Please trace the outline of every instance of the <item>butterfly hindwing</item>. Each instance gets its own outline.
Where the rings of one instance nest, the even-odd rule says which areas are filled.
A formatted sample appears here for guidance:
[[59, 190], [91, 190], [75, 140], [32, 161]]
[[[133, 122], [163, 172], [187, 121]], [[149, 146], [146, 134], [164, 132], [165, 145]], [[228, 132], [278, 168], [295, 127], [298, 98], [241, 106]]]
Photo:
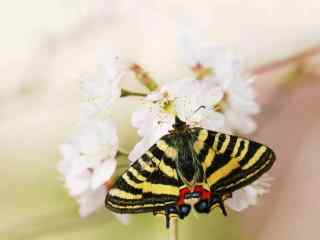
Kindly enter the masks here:
[[202, 164], [207, 182], [210, 188], [213, 193], [222, 195], [226, 193], [228, 194], [251, 183], [268, 170], [272, 165], [275, 159], [275, 155], [271, 149], [264, 145], [241, 137], [211, 131], [203, 129], [198, 129], [198, 136], [194, 144], [194, 149], [199, 155], [199, 159], [202, 163]]
[[179, 195], [179, 182], [175, 168], [175, 164], [174, 160], [166, 156], [165, 149], [160, 149], [162, 145], [158, 143], [153, 146], [139, 159], [135, 162], [119, 177], [106, 197], [106, 206], [110, 209], [119, 213], [129, 213], [152, 212], [165, 210], [167, 206], [174, 205]]

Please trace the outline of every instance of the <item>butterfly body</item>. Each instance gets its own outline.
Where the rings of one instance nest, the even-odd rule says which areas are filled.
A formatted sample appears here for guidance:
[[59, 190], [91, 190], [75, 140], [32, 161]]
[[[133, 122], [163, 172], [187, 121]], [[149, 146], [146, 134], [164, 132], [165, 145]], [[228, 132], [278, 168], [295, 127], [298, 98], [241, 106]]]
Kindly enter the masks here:
[[184, 122], [177, 118], [169, 134], [163, 137], [125, 171], [118, 179], [110, 190], [106, 198], [106, 207], [118, 213], [131, 213], [152, 212], [156, 214], [165, 214], [169, 227], [169, 218], [177, 216], [182, 219], [188, 215], [192, 207], [199, 213], [207, 213], [219, 206], [225, 216], [227, 214], [223, 202], [232, 196], [232, 192], [253, 182], [270, 168], [275, 160], [275, 156], [272, 150], [264, 145], [239, 137], [211, 131], [201, 128], [191, 128]]

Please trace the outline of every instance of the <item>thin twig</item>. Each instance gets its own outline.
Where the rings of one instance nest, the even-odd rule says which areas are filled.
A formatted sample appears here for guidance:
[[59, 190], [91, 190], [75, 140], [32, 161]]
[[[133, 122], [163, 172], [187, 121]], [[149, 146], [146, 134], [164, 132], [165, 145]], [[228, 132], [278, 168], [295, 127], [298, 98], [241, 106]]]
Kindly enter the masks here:
[[177, 218], [171, 218], [170, 221], [171, 222], [170, 225], [170, 233], [169, 240], [178, 240], [178, 222]]
[[256, 75], [259, 75], [264, 74], [271, 71], [276, 70], [282, 67], [289, 65], [293, 63], [299, 62], [308, 58], [310, 58], [320, 54], [320, 46], [316, 46], [316, 47], [311, 48], [301, 52], [297, 54], [282, 60], [274, 61], [270, 63], [254, 68], [251, 72]]

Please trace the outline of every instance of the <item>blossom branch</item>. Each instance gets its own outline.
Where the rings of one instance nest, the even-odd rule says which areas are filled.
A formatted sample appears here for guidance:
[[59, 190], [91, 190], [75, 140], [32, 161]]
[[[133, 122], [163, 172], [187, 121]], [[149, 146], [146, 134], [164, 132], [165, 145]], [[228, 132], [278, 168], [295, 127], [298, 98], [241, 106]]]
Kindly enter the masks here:
[[149, 74], [149, 73], [144, 70], [141, 66], [137, 64], [133, 64], [130, 68], [134, 73], [137, 80], [139, 81], [146, 87], [151, 91], [153, 91], [157, 89], [158, 88], [158, 84], [155, 81]]
[[292, 56], [285, 59], [279, 60], [254, 68], [251, 72], [256, 75], [259, 75], [267, 73], [289, 65], [295, 63], [305, 60], [305, 59], [313, 57], [320, 54], [320, 46], [316, 46], [316, 47], [311, 48]]

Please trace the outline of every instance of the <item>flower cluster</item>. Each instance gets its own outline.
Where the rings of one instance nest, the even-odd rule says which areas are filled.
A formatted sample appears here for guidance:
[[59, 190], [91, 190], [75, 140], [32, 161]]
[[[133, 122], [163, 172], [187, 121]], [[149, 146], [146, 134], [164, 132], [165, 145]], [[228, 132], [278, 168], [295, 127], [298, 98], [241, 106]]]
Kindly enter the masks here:
[[[76, 199], [80, 208], [80, 216], [85, 217], [91, 214], [104, 205], [104, 200], [108, 190], [112, 183], [113, 177], [117, 167], [117, 156], [119, 153], [119, 142], [115, 123], [109, 115], [99, 114], [108, 108], [120, 95], [119, 83], [122, 76], [122, 70], [119, 60], [115, 59], [106, 66], [108, 67], [97, 74], [97, 78], [83, 83], [83, 93], [85, 100], [82, 104], [81, 118], [74, 134], [70, 137], [68, 141], [60, 146], [60, 150], [62, 158], [58, 165], [58, 169], [62, 176], [70, 195]], [[116, 215], [117, 218], [124, 223], [128, 222], [126, 216]]]
[[[109, 117], [101, 119], [99, 112], [111, 108], [113, 102], [121, 97], [136, 96], [143, 98], [143, 104], [132, 114], [132, 123], [141, 138], [128, 155], [129, 161], [135, 161], [144, 153], [159, 139], [171, 130], [176, 115], [189, 125], [227, 133], [248, 134], [253, 132], [256, 127], [253, 117], [260, 110], [255, 98], [255, 92], [252, 84], [253, 80], [244, 70], [239, 60], [230, 53], [219, 47], [209, 45], [196, 48], [184, 45], [185, 61], [189, 74], [182, 79], [168, 82], [159, 86], [141, 66], [135, 63], [125, 64], [116, 59], [105, 68], [97, 79], [87, 81], [83, 87], [85, 98], [83, 105], [83, 114], [85, 121], [81, 123], [77, 132], [71, 137], [69, 141], [61, 146], [61, 151], [63, 158], [59, 164], [59, 170], [63, 176], [65, 184], [71, 195], [76, 198], [80, 206], [80, 216], [86, 216], [101, 207], [117, 167], [118, 140], [117, 131], [112, 119]], [[232, 198], [226, 201], [227, 206], [238, 211], [256, 203], [259, 196], [267, 192], [269, 185], [269, 179], [263, 179], [235, 192]], [[149, 89], [150, 93], [146, 95], [119, 88], [120, 81], [129, 75], [133, 76]]]

